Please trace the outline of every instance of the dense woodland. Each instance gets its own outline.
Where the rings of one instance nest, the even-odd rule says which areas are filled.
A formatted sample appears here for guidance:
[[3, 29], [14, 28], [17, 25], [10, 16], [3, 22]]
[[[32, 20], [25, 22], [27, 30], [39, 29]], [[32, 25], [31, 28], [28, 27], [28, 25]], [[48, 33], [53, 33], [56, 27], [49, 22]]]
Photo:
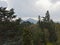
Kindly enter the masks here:
[[8, 11], [6, 7], [0, 7], [0, 45], [60, 45], [60, 24], [59, 23], [55, 23], [51, 18], [50, 20], [50, 16], [49, 11], [46, 12], [45, 17], [41, 17], [43, 18], [42, 21], [40, 16], [38, 16], [38, 22], [35, 24], [32, 23], [28, 21], [26, 22], [22, 22], [22, 20], [23, 19], [19, 18], [15, 20], [12, 19], [15, 19], [17, 15], [16, 16], [13, 8], [9, 10]]

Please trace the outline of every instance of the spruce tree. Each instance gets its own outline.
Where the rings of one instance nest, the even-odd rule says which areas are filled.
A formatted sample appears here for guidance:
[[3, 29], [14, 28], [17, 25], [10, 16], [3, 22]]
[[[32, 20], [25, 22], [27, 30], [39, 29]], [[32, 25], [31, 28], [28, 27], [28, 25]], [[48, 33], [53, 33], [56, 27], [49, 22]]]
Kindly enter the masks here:
[[[0, 7], [0, 45], [2, 45], [5, 44], [8, 45], [9, 42], [12, 42], [13, 43], [13, 42], [16, 42], [16, 40], [18, 40], [18, 35], [20, 35], [20, 33], [18, 34], [18, 32], [20, 32], [20, 26], [19, 25], [20, 25], [20, 21], [16, 21], [16, 20], [15, 21], [13, 20], [14, 19], [16, 18], [16, 15], [14, 14], [14, 9], [13, 8], [9, 10], [7, 10], [7, 8], [6, 7]], [[14, 41], [12, 42], [12, 41]], [[20, 38], [19, 39], [20, 39]]]

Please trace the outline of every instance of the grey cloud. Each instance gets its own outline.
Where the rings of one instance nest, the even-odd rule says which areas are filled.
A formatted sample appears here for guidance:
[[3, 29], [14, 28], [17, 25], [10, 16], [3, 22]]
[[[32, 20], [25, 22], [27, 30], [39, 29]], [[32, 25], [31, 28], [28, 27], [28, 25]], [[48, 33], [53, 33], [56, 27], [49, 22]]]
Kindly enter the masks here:
[[3, 1], [0, 1], [0, 7], [7, 7], [8, 6], [7, 2]]
[[60, 9], [55, 10], [57, 11], [50, 11], [51, 13], [51, 18], [55, 21], [60, 21]]
[[[40, 14], [42, 16], [44, 16], [46, 12], [47, 11], [42, 8], [44, 7], [38, 7], [40, 8], [36, 7], [35, 6], [36, 1], [39, 1], [37, 0], [9, 0], [8, 3], [8, 4], [10, 8], [14, 8], [16, 13], [18, 16], [19, 17], [36, 17]], [[60, 12], [60, 10], [59, 10], [60, 8], [59, 9], [57, 7], [57, 10], [53, 11], [53, 8], [51, 11], [49, 8], [50, 12], [51, 18], [55, 20], [59, 20], [57, 19], [60, 18], [59, 14], [60, 14], [59, 12]], [[58, 1], [60, 1], [60, 0], [50, 0], [52, 4], [53, 3], [56, 3]], [[60, 6], [60, 5], [59, 4], [59, 6]], [[51, 6], [51, 8], [52, 8], [52, 7]]]
[[38, 0], [15, 0], [17, 1], [13, 0], [9, 0], [10, 6], [11, 8], [12, 6], [15, 10], [18, 16], [25, 17], [32, 16], [30, 17], [35, 16], [37, 15], [37, 13], [34, 6], [36, 1]]
[[49, 0], [53, 3], [57, 3], [56, 2], [60, 1], [60, 0]]

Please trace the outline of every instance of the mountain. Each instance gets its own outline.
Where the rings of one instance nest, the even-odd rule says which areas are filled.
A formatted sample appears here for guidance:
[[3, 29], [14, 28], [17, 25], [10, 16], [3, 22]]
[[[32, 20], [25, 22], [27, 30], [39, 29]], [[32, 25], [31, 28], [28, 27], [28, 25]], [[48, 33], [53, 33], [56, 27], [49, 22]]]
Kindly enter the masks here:
[[35, 20], [31, 18], [28, 19], [24, 21], [28, 21], [35, 24], [37, 23], [37, 20]]

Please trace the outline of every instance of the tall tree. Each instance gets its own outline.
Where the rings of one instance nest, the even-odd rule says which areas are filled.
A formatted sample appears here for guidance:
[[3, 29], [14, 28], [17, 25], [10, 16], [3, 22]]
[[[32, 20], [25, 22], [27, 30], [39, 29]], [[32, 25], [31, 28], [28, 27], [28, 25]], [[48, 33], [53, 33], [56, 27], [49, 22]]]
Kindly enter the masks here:
[[31, 26], [30, 28], [31, 24], [30, 22], [24, 22], [23, 25], [24, 23], [23, 30], [23, 45], [33, 45], [33, 41], [32, 37]]
[[13, 8], [9, 10], [8, 11], [6, 7], [0, 7], [0, 21], [11, 21], [14, 17], [15, 19], [16, 15], [14, 15], [14, 9]]
[[[20, 29], [20, 25], [19, 27], [20, 23], [19, 19], [16, 21], [17, 20], [13, 21], [13, 19], [17, 17], [16, 16], [14, 13], [14, 9], [7, 10], [7, 8], [5, 7], [0, 7], [0, 45], [2, 45], [6, 43], [9, 43], [9, 39], [11, 42], [14, 40], [18, 40], [17, 36], [18, 38], [18, 34], [19, 35], [21, 34], [17, 32], [21, 32]], [[16, 38], [17, 39], [15, 39], [15, 38]], [[19, 39], [20, 39], [20, 38], [19, 37]]]
[[48, 10], [46, 13], [45, 19], [46, 17], [46, 21], [50, 21], [50, 15]]
[[38, 16], [39, 21], [38, 22], [40, 29], [41, 27], [41, 32], [42, 32], [40, 36], [40, 39], [41, 45], [46, 45], [45, 36], [44, 28], [46, 27], [44, 27], [45, 21], [45, 17], [43, 21], [40, 20], [40, 16]]

